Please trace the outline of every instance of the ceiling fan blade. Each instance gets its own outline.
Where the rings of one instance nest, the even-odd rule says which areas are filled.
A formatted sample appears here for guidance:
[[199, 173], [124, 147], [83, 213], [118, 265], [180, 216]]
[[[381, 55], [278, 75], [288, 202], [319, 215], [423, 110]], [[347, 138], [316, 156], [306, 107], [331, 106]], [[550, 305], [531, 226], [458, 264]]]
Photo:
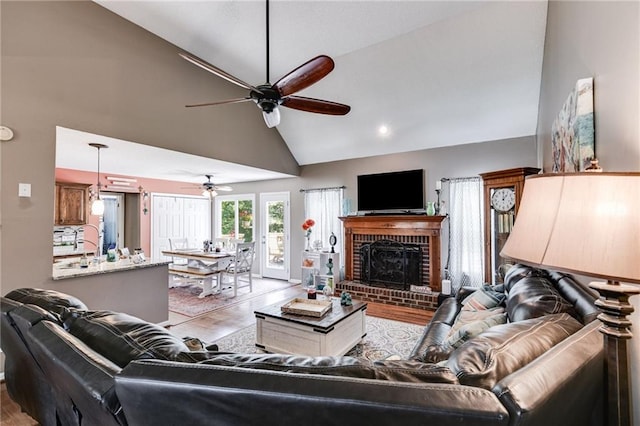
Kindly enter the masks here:
[[217, 186], [216, 184], [215, 189], [217, 191], [223, 191], [225, 192], [232, 191], [232, 188], [229, 186]]
[[226, 104], [239, 103], [253, 100], [250, 98], [236, 98], [238, 99], [233, 99], [221, 101], [213, 102], [198, 104], [191, 104], [185, 106], [187, 107], [194, 107], [209, 106]]
[[314, 58], [295, 69], [283, 77], [272, 86], [282, 97], [290, 95], [310, 86], [323, 78], [334, 69], [334, 61], [329, 57], [325, 55], [321, 55]]
[[255, 91], [259, 93], [263, 93], [259, 89], [237, 78], [221, 69], [210, 64], [198, 58], [188, 54], [181, 52], [178, 54], [184, 59], [203, 69], [212, 73], [228, 81], [246, 89]]
[[282, 100], [281, 106], [308, 112], [332, 115], [345, 115], [349, 112], [351, 108], [350, 106], [330, 101], [316, 99], [312, 98], [296, 96], [290, 96]]

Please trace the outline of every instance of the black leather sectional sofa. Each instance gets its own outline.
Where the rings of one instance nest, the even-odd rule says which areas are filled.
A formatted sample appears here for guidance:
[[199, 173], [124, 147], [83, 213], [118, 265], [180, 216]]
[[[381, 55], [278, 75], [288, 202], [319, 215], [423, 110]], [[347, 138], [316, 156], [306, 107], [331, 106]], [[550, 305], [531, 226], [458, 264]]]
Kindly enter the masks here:
[[[510, 270], [503, 287], [486, 287], [472, 292], [467, 289], [444, 301], [407, 359], [390, 359], [370, 362], [348, 357], [313, 357], [270, 354], [238, 354], [190, 350], [183, 341], [161, 327], [122, 313], [89, 310], [79, 299], [55, 291], [25, 288], [9, 292], [2, 299], [2, 348], [6, 355], [5, 376], [10, 397], [42, 425], [337, 425], [358, 424], [381, 425], [602, 425], [603, 373], [603, 349], [593, 294], [569, 276], [517, 265]], [[492, 310], [491, 322], [482, 310]]]

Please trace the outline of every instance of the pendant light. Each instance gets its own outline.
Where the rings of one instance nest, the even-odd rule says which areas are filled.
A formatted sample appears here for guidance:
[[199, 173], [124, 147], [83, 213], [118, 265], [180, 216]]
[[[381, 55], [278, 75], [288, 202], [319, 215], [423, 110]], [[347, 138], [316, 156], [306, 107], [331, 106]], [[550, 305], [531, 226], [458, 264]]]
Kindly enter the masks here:
[[100, 150], [104, 148], [108, 148], [108, 146], [104, 144], [94, 143], [90, 143], [88, 144], [98, 150], [98, 161], [97, 174], [96, 197], [93, 201], [91, 207], [91, 215], [103, 216], [105, 208], [104, 201], [100, 197], [100, 190], [101, 186], [100, 179]]

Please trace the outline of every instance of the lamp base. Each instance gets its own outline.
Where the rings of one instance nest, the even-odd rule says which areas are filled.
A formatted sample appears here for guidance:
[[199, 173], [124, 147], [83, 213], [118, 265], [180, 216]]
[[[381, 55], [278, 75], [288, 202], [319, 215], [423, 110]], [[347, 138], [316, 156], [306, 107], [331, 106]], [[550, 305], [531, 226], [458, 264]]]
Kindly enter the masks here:
[[612, 281], [605, 282], [592, 282], [588, 286], [598, 291], [601, 299], [596, 300], [595, 305], [603, 311], [598, 318], [603, 324], [599, 331], [604, 334], [604, 345], [606, 353], [605, 374], [607, 382], [607, 414], [607, 425], [632, 426], [632, 417], [630, 394], [629, 361], [627, 343], [632, 336], [630, 329], [632, 322], [626, 317], [634, 311], [633, 305], [629, 304], [629, 297], [635, 294], [640, 294], [640, 288], [622, 284]]

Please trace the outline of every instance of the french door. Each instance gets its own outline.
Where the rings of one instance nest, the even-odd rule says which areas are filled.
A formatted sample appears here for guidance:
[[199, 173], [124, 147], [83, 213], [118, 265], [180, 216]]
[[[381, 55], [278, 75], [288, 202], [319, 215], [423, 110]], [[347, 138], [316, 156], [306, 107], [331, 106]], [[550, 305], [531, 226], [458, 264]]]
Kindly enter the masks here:
[[277, 193], [260, 193], [260, 241], [262, 249], [260, 251], [261, 275], [266, 278], [270, 278], [288, 280], [290, 276], [290, 272], [289, 261], [290, 257], [289, 252], [290, 243], [289, 238], [290, 233], [289, 218], [289, 199], [290, 197], [288, 192], [281, 192]]

